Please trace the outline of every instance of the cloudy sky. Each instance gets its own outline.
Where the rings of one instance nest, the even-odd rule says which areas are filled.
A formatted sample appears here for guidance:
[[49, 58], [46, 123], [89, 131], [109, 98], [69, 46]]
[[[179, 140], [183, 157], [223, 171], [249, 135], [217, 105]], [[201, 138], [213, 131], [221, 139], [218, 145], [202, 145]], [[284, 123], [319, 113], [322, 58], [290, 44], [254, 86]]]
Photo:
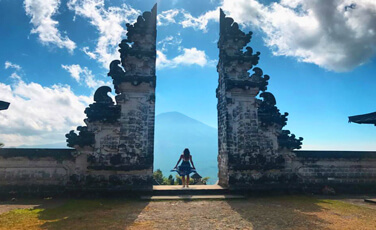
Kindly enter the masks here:
[[[347, 124], [347, 116], [376, 111], [376, 85], [376, 0], [282, 0], [278, 1], [262, 0], [158, 0], [157, 75], [156, 113], [178, 111], [213, 127], [217, 127], [217, 119], [215, 91], [218, 75], [216, 71], [219, 8], [239, 22], [244, 31], [251, 30], [255, 33], [250, 44], [254, 50], [262, 52], [258, 67], [271, 77], [268, 90], [274, 94], [281, 112], [289, 112], [288, 128], [298, 136], [304, 137], [303, 149], [376, 150], [376, 128], [371, 125]], [[11, 102], [9, 110], [0, 112], [0, 139], [6, 146], [35, 145], [64, 142], [64, 134], [83, 123], [85, 107], [92, 102], [92, 95], [98, 86], [113, 84], [107, 75], [109, 62], [119, 57], [117, 44], [125, 37], [125, 23], [133, 22], [142, 11], [150, 10], [156, 1], [149, 0], [68, 0], [0, 0], [0, 100]]]

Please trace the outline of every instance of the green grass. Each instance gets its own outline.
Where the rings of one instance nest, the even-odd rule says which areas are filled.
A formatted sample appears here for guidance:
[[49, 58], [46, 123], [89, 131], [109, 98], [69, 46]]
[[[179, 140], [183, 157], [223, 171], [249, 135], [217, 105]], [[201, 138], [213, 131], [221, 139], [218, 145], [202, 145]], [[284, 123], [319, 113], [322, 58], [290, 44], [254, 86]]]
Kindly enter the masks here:
[[0, 230], [11, 229], [123, 229], [127, 224], [132, 223], [137, 216], [132, 215], [138, 213], [145, 207], [146, 203], [122, 200], [68, 200], [63, 204], [54, 208], [43, 208], [43, 204], [41, 208], [31, 209], [16, 209], [0, 215]]

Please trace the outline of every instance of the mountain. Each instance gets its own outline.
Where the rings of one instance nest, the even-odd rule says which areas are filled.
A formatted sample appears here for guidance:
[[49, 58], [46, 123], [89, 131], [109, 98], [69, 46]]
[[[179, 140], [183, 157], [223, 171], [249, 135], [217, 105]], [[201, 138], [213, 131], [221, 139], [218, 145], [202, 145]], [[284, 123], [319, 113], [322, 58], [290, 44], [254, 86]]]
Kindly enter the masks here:
[[189, 148], [194, 163], [198, 173], [203, 177], [210, 176], [209, 184], [214, 184], [217, 180], [218, 167], [217, 160], [218, 150], [217, 129], [209, 126], [203, 123], [178, 112], [170, 112], [157, 115], [155, 119], [155, 131], [154, 164], [154, 170], [161, 169], [164, 175], [174, 174], [169, 172], [176, 164], [180, 156], [185, 148]]

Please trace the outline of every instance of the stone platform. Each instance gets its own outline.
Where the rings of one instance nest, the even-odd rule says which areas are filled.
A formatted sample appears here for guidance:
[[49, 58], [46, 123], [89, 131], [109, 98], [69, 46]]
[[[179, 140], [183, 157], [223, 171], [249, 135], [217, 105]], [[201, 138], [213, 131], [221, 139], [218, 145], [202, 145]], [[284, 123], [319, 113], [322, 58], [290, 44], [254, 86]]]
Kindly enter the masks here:
[[164, 200], [215, 200], [234, 199], [244, 199], [245, 197], [246, 196], [238, 195], [180, 195], [176, 196], [140, 196], [141, 200], [149, 200], [153, 201]]
[[182, 188], [182, 185], [155, 185], [157, 186], [153, 186], [153, 191], [152, 195], [155, 196], [171, 196], [188, 195], [192, 195], [190, 196], [197, 195], [226, 195], [230, 194], [228, 189], [218, 185], [190, 185], [189, 188]]
[[141, 199], [146, 200], [197, 200], [210, 199], [208, 200], [215, 199], [237, 199], [246, 198], [243, 196], [234, 194], [230, 194], [228, 189], [218, 185], [190, 185], [189, 188], [182, 188], [182, 185], [158, 185], [153, 187], [153, 191], [151, 196], [141, 196]]

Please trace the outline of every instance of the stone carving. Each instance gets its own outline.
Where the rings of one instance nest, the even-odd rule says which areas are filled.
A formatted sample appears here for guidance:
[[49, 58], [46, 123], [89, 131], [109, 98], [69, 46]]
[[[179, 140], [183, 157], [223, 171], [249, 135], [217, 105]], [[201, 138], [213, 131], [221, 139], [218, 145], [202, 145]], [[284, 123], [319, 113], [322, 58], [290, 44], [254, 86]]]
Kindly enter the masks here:
[[111, 88], [107, 86], [103, 86], [99, 88], [95, 91], [94, 98], [95, 103], [89, 105], [89, 107], [85, 109], [86, 110], [84, 111], [87, 116], [87, 121], [92, 122], [99, 121], [112, 123], [117, 122], [120, 116], [120, 106], [116, 105], [114, 105], [114, 103], [111, 98], [106, 93], [111, 92]]
[[[240, 30], [238, 24], [231, 18], [225, 16], [224, 12], [220, 9], [220, 37], [218, 42], [219, 54], [220, 59], [218, 66], [221, 66], [222, 73], [228, 74], [232, 76], [231, 78], [224, 78], [227, 80], [234, 81], [232, 84], [240, 85], [242, 84], [235, 81], [249, 82], [249, 75], [248, 70], [252, 69], [253, 66], [258, 64], [260, 52], [253, 53], [253, 48], [246, 46], [250, 41], [252, 36], [252, 31], [246, 34]], [[260, 79], [261, 84], [265, 83], [268, 79]], [[254, 81], [254, 82], [256, 87], [258, 82]], [[245, 49], [245, 52], [242, 51]]]
[[291, 134], [289, 130], [282, 130], [280, 135], [278, 137], [279, 148], [285, 148], [289, 150], [300, 149], [302, 144], [303, 139], [302, 137], [296, 138], [294, 134]]
[[88, 127], [84, 126], [78, 126], [77, 129], [79, 132], [78, 136], [72, 129], [68, 134], [65, 135], [67, 139], [67, 146], [77, 148], [78, 146], [82, 148], [87, 147], [93, 147], [94, 143], [95, 143], [94, 134], [93, 132], [88, 131]]
[[107, 75], [111, 77], [112, 77], [114, 86], [115, 88], [115, 93], [119, 93], [118, 88], [117, 90], [117, 85], [121, 84], [122, 81], [125, 77], [125, 72], [119, 65], [122, 63], [118, 60], [115, 60], [110, 63], [110, 70], [108, 74]]
[[262, 127], [267, 127], [277, 125], [280, 131], [278, 137], [278, 144], [280, 149], [287, 149], [290, 151], [296, 149], [300, 149], [301, 147], [303, 138], [301, 137], [297, 139], [294, 134], [290, 134], [290, 130], [281, 130], [287, 123], [287, 119], [288, 113], [285, 112], [284, 115], [281, 114], [279, 109], [276, 106], [276, 102], [275, 98], [273, 94], [269, 92], [264, 92], [259, 95], [264, 99], [259, 105], [258, 112], [258, 116]]
[[[150, 12], [144, 12], [143, 15], [138, 17], [136, 23], [132, 24], [127, 23], [127, 38], [121, 41], [119, 45], [119, 49], [121, 61], [115, 59], [110, 65], [110, 69], [108, 76], [112, 76], [116, 94], [120, 92], [118, 86], [123, 82], [130, 82], [134, 85], [138, 85], [144, 82], [149, 83], [155, 86], [156, 81], [155, 74], [156, 48], [156, 27], [157, 5], [155, 5]], [[118, 65], [122, 65], [123, 69]]]
[[279, 125], [280, 127], [284, 127], [286, 124], [288, 113], [284, 113], [284, 115], [281, 115], [280, 111], [276, 106], [276, 102], [275, 98], [273, 94], [269, 92], [264, 92], [259, 95], [263, 98], [263, 100], [260, 104], [258, 110], [258, 114], [259, 120], [262, 126], [269, 126], [275, 124]]

